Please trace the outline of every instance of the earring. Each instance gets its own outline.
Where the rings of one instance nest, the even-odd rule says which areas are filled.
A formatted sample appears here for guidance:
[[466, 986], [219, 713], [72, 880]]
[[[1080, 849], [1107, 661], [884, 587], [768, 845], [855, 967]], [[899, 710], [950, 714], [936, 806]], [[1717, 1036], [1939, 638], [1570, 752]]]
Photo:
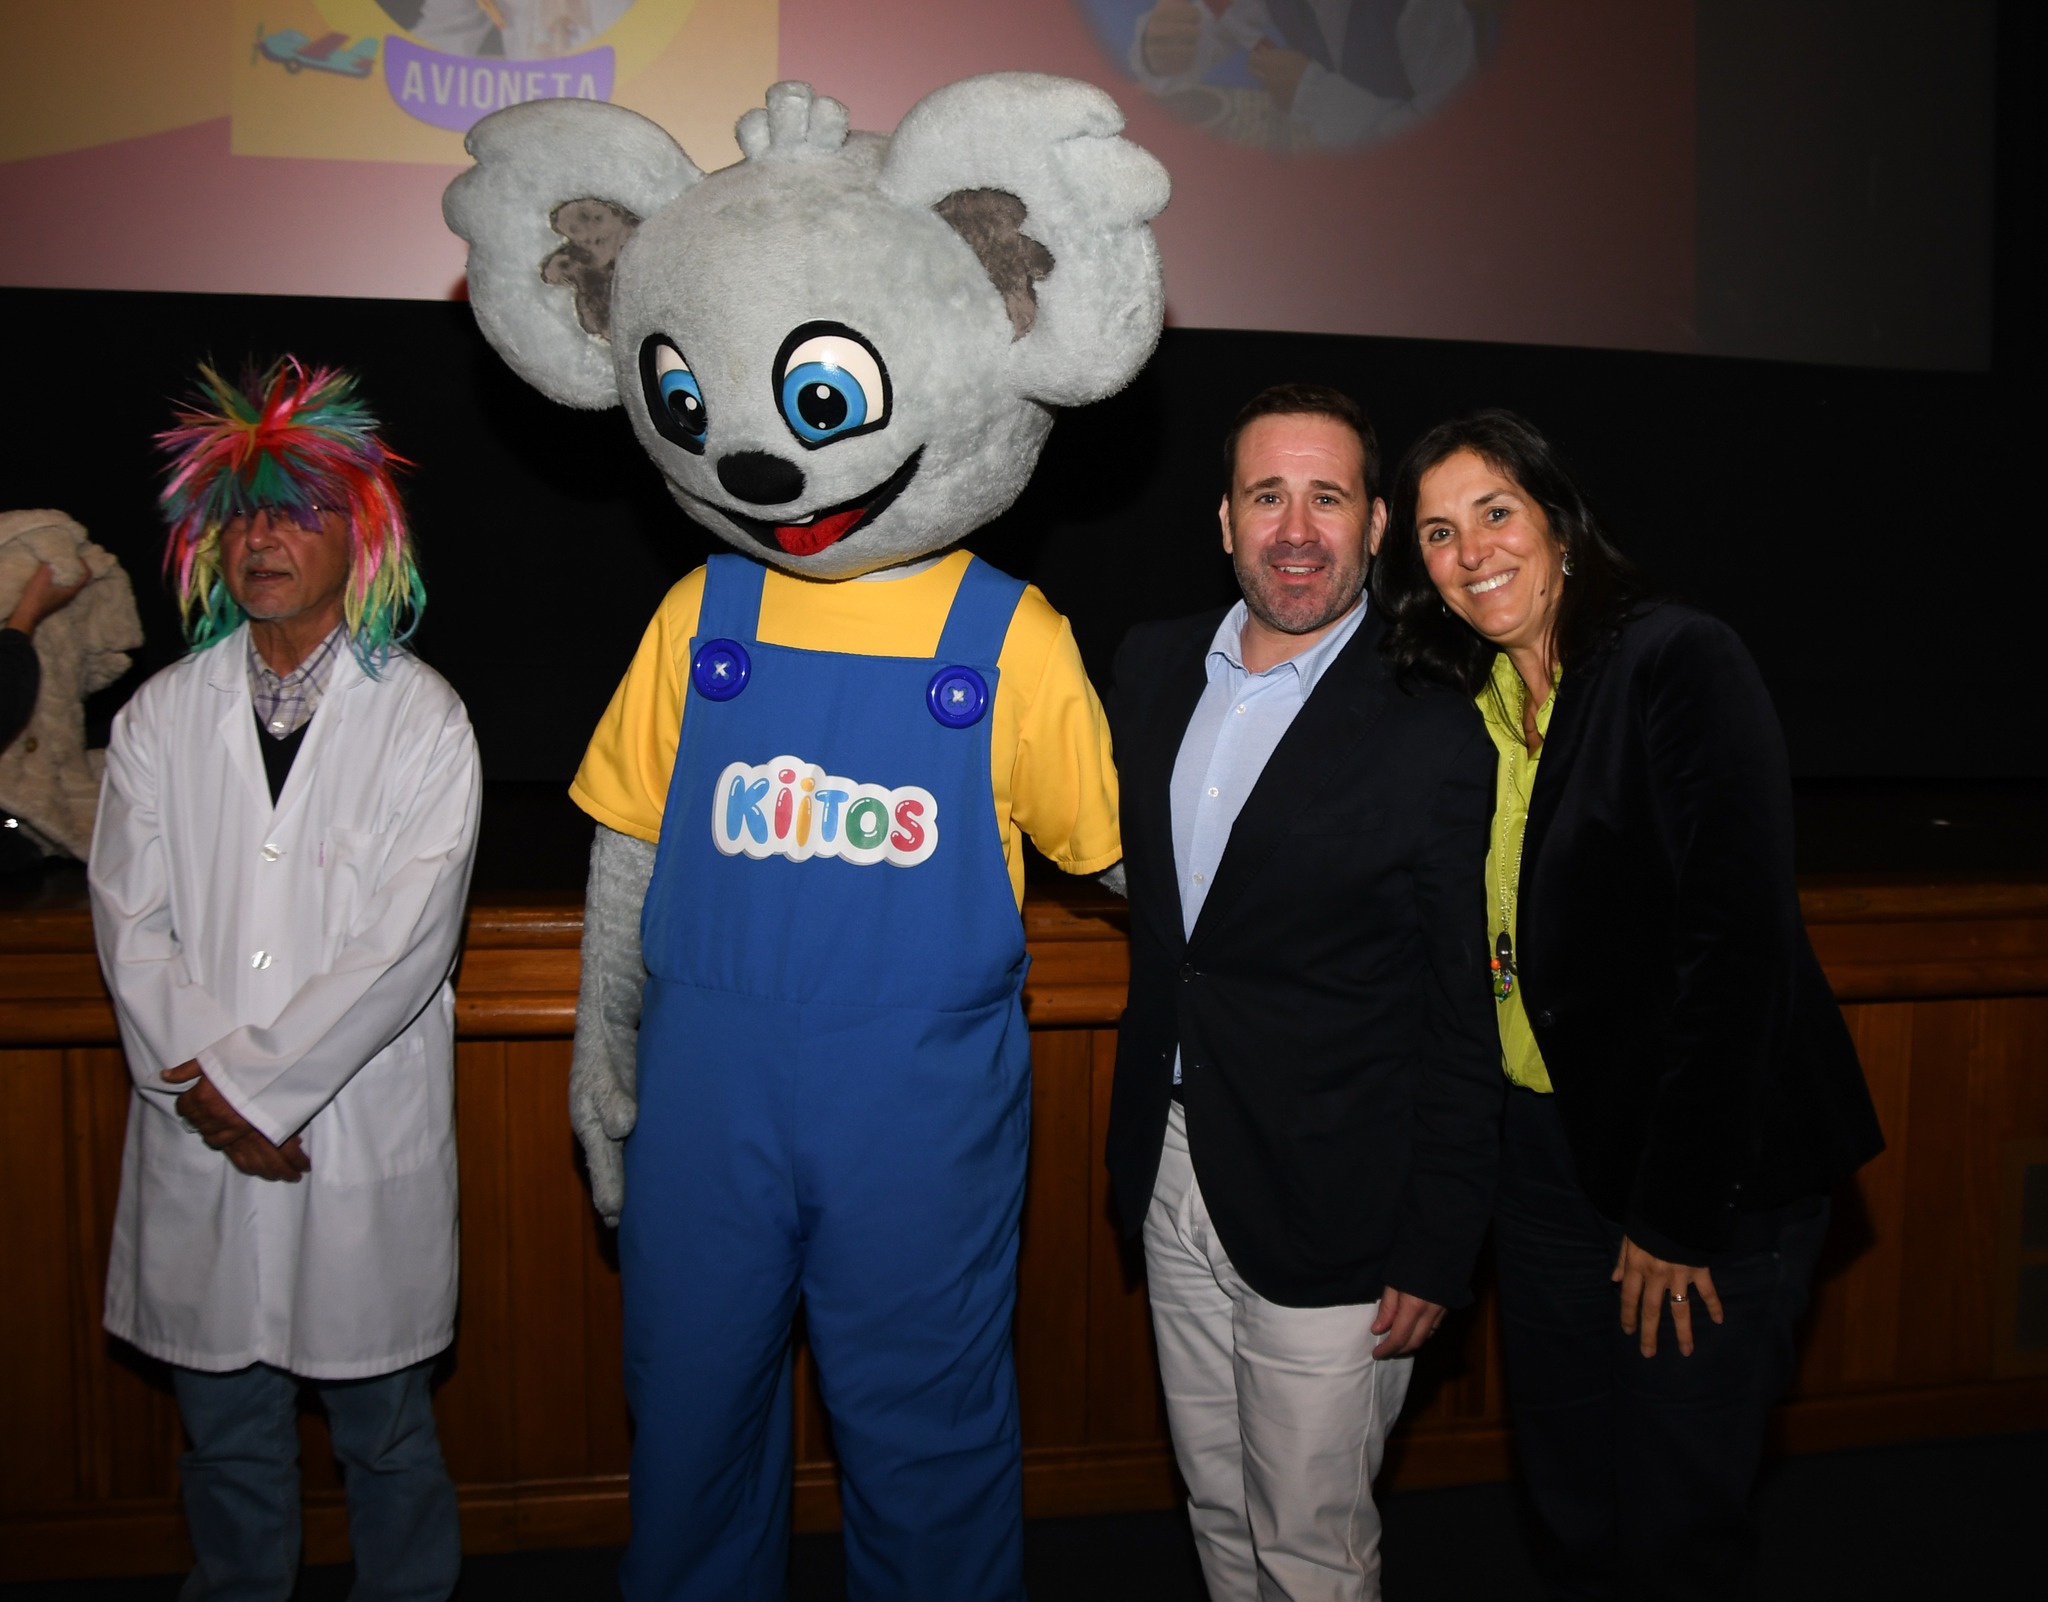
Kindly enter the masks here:
[[1447, 603], [1440, 600], [1440, 611], [1443, 616], [1447, 617], [1450, 615]]
[[1571, 554], [1567, 551], [1563, 557], [1561, 567], [1562, 572], [1565, 577], [1573, 576], [1575, 572], [1575, 565]]

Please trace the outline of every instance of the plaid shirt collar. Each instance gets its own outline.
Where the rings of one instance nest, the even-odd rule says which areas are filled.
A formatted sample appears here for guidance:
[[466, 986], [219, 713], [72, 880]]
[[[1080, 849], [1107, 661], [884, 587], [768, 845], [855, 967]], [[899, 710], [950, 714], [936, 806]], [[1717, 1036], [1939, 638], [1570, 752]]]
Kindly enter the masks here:
[[285, 675], [276, 674], [263, 659], [251, 636], [247, 649], [247, 673], [252, 702], [263, 730], [272, 738], [284, 739], [305, 726], [317, 711], [346, 635], [343, 627], [337, 626], [295, 670]]

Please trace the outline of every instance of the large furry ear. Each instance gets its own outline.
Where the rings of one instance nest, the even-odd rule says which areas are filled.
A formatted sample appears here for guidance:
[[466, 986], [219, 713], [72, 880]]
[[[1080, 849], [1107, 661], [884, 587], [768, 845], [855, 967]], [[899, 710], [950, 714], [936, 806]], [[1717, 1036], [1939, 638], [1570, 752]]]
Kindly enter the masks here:
[[[1112, 395], [1134, 377], [1157, 344], [1165, 303], [1157, 250], [1147, 222], [1167, 204], [1170, 183], [1161, 163], [1122, 137], [1123, 115], [1107, 92], [1079, 81], [1031, 73], [997, 73], [962, 81], [933, 92], [910, 110], [892, 137], [878, 183], [899, 204], [934, 207], [961, 232], [988, 268], [1011, 314], [1018, 391], [1048, 405], [1080, 405]], [[1021, 220], [1006, 220], [989, 191], [1021, 201]]]
[[635, 226], [695, 184], [703, 174], [663, 128], [629, 110], [598, 101], [556, 98], [509, 107], [478, 122], [465, 143], [477, 165], [451, 182], [443, 201], [449, 227], [469, 243], [469, 296], [480, 326], [492, 345], [523, 378], [558, 402], [596, 410], [620, 403], [608, 335], [612, 267]]

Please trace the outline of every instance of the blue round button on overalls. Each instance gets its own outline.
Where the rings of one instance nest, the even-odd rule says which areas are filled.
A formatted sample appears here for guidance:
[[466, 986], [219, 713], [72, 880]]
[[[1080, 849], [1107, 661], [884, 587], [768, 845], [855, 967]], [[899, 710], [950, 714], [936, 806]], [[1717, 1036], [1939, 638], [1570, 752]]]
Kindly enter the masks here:
[[692, 661], [692, 680], [699, 693], [708, 699], [719, 702], [729, 701], [745, 689], [751, 670], [751, 662], [747, 651], [737, 641], [719, 638], [709, 640], [699, 647]]
[[978, 672], [970, 667], [955, 665], [942, 668], [931, 679], [927, 692], [927, 701], [932, 714], [941, 725], [955, 729], [965, 729], [979, 722], [986, 710], [989, 698], [986, 682]]

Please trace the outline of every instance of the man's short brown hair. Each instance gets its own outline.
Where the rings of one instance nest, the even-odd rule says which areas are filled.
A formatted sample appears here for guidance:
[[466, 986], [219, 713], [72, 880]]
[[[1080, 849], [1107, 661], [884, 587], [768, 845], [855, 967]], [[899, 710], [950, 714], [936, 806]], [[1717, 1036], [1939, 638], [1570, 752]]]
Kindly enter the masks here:
[[1244, 430], [1259, 418], [1277, 415], [1305, 415], [1326, 417], [1351, 429], [1359, 440], [1362, 454], [1362, 475], [1367, 503], [1378, 497], [1381, 462], [1376, 433], [1361, 406], [1347, 394], [1322, 385], [1289, 383], [1272, 386], [1250, 399], [1234, 418], [1223, 442], [1224, 492], [1227, 499], [1234, 484], [1236, 446]]

